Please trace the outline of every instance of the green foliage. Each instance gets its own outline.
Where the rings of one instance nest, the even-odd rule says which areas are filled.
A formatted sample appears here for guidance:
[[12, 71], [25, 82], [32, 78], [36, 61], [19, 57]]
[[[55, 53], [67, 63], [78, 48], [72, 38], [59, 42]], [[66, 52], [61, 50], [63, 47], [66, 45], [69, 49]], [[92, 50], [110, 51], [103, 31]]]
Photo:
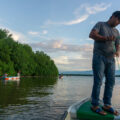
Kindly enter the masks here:
[[3, 75], [4, 73], [8, 73], [8, 75], [14, 75], [19, 71], [21, 71], [21, 74], [25, 76], [29, 75], [36, 76], [44, 75], [51, 76], [57, 76], [58, 74], [58, 70], [52, 59], [51, 61], [51, 58], [43, 52], [41, 50], [41, 52], [39, 51], [33, 52], [31, 47], [30, 46], [26, 44], [22, 44], [14, 41], [11, 34], [6, 30], [4, 30], [0, 29], [0, 75]]

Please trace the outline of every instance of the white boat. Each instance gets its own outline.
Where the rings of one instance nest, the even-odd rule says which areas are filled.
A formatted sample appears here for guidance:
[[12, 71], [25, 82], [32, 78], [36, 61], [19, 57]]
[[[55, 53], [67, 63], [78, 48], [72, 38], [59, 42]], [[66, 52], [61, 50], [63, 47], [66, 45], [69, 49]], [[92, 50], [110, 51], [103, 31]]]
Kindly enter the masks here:
[[19, 80], [21, 78], [17, 76], [12, 76], [10, 77], [3, 77], [4, 80]]
[[[91, 105], [91, 101], [90, 98], [87, 98], [74, 104], [70, 106], [63, 116], [62, 119], [63, 120], [120, 120], [120, 115], [118, 116], [116, 116], [107, 112], [107, 115], [103, 116], [104, 115], [100, 115], [94, 112], [90, 109]], [[101, 101], [100, 105], [102, 106], [103, 104]]]
[[17, 73], [17, 76], [12, 76], [8, 77], [6, 73], [2, 78], [4, 80], [20, 80], [20, 73]]

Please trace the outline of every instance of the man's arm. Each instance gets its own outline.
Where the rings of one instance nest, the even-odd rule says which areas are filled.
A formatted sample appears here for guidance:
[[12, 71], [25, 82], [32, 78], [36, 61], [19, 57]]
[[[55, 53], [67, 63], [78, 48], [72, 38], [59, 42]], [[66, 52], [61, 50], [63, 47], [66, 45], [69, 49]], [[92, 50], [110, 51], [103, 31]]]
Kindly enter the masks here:
[[89, 37], [96, 41], [114, 41], [115, 39], [115, 37], [113, 36], [106, 37], [99, 34], [96, 30], [92, 30], [89, 35]]

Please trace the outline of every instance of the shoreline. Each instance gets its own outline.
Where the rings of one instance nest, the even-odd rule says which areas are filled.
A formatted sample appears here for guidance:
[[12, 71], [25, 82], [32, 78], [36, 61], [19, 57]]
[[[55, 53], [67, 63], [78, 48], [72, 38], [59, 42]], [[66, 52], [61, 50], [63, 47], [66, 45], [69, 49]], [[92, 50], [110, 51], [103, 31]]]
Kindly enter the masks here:
[[[61, 74], [64, 76], [93, 76], [93, 74]], [[120, 75], [115, 75], [115, 77], [120, 77]], [[60, 73], [59, 75], [61, 75]]]

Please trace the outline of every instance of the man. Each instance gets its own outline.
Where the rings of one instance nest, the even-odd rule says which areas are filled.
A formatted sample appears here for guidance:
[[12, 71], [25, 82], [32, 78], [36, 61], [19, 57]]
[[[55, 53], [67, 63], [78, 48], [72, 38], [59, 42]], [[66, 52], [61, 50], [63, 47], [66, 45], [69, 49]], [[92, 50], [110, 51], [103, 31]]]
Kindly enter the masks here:
[[[115, 83], [115, 61], [114, 56], [119, 57], [119, 46], [120, 36], [118, 31], [115, 27], [120, 24], [120, 11], [115, 11], [117, 12], [114, 12], [107, 22], [98, 22], [93, 28], [90, 33], [89, 37], [93, 39], [94, 41], [93, 59], [92, 64], [93, 72], [94, 76], [94, 80], [92, 92], [91, 99], [92, 97], [92, 103], [91, 101], [92, 106], [91, 109], [95, 112], [102, 115], [106, 115], [107, 114], [105, 111], [109, 112], [115, 115], [118, 115], [118, 112], [112, 108], [111, 103], [111, 99], [112, 95], [113, 87]], [[105, 83], [105, 87], [103, 99], [104, 105], [101, 109], [99, 106], [99, 100], [100, 90], [102, 82], [104, 75], [106, 79]]]

